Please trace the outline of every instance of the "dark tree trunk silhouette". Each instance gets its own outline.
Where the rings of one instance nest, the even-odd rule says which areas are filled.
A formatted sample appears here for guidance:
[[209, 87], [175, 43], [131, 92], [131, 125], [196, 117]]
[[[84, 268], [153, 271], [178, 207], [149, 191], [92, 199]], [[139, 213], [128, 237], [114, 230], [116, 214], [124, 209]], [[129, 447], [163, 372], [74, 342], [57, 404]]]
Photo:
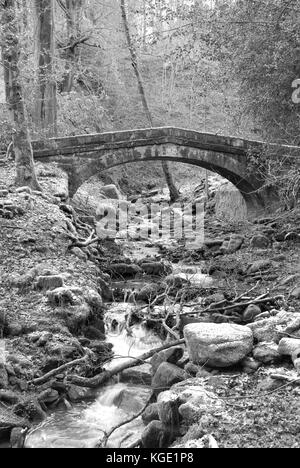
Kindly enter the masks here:
[[[154, 125], [153, 120], [146, 96], [142, 78], [140, 73], [136, 51], [131, 37], [127, 15], [126, 10], [125, 0], [121, 0], [120, 4], [121, 8], [121, 12], [128, 48], [130, 53], [131, 59], [132, 64], [137, 81], [138, 85], [138, 88], [144, 110], [150, 125], [152, 128]], [[162, 161], [162, 166], [166, 181], [169, 189], [171, 202], [175, 202], [179, 197], [179, 193], [174, 183], [172, 175], [169, 169], [168, 163], [166, 161]]]
[[16, 5], [15, 0], [5, 0], [2, 4], [2, 14], [1, 23], [3, 36], [2, 45], [2, 60], [4, 68], [4, 74], [6, 97], [14, 131], [12, 136], [15, 156], [16, 174], [16, 185], [21, 186], [30, 186], [32, 189], [41, 190], [36, 177], [34, 165], [33, 153], [28, 128], [27, 115], [23, 97], [23, 92], [21, 83], [19, 65], [20, 47], [16, 16]]
[[58, 0], [58, 3], [65, 15], [67, 27], [67, 44], [62, 44], [60, 48], [62, 55], [66, 62], [65, 71], [61, 88], [62, 92], [71, 93], [74, 83], [74, 79], [79, 57], [79, 51], [78, 46], [86, 41], [89, 37], [81, 37], [80, 18], [81, 11], [84, 4], [84, 0]]
[[35, 10], [37, 21], [36, 36], [38, 71], [38, 89], [36, 109], [36, 120], [38, 127], [44, 130], [47, 136], [55, 136], [57, 133], [57, 109], [56, 82], [53, 73], [54, 41], [54, 0], [35, 0]]

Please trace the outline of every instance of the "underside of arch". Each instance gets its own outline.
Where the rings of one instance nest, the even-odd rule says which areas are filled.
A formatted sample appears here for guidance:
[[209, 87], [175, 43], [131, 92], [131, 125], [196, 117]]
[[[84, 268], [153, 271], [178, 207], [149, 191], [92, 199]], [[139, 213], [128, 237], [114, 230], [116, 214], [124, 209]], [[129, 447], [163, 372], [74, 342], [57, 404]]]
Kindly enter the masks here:
[[240, 191], [246, 202], [249, 210], [264, 206], [264, 199], [257, 192], [263, 182], [254, 179], [250, 179], [246, 176], [247, 172], [247, 160], [246, 156], [240, 155], [233, 155], [209, 151], [205, 151], [195, 148], [180, 145], [170, 144], [164, 144], [162, 145], [156, 145], [130, 148], [126, 148], [121, 150], [98, 152], [99, 153], [85, 154], [83, 158], [78, 155], [78, 162], [73, 161], [71, 166], [70, 182], [70, 194], [73, 195], [84, 182], [97, 173], [119, 166], [132, 163], [152, 161], [164, 161], [187, 164], [209, 170], [218, 174], [228, 180]]

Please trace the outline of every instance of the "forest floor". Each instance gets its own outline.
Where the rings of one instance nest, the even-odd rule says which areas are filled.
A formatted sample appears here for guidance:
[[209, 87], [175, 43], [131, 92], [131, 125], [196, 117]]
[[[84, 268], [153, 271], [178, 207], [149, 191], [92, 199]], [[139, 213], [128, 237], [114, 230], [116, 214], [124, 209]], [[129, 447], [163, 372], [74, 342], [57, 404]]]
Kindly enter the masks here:
[[[36, 422], [42, 417], [39, 411], [31, 409], [33, 404], [40, 403], [43, 410], [47, 410], [60, 394], [59, 403], [64, 403], [70, 393], [70, 388], [55, 387], [57, 393], [49, 394], [50, 384], [34, 387], [30, 381], [65, 363], [82, 357], [87, 347], [96, 357], [95, 368], [109, 355], [110, 349], [101, 337], [101, 324], [103, 312], [99, 298], [99, 272], [97, 266], [86, 258], [84, 252], [69, 248], [70, 242], [65, 229], [66, 215], [59, 207], [65, 195], [66, 180], [63, 174], [54, 167], [38, 166], [38, 175], [43, 188], [43, 194], [17, 191], [14, 185], [14, 170], [9, 163], [0, 169], [0, 211], [4, 201], [11, 206], [12, 217], [0, 217], [0, 328], [6, 353], [0, 353], [0, 429], [8, 426], [1, 422], [1, 411], [24, 418], [14, 425], [26, 425], [27, 419]], [[239, 369], [214, 375], [206, 381], [205, 385], [226, 402], [226, 411], [217, 416], [203, 417], [200, 422], [190, 428], [180, 443], [184, 443], [208, 433], [213, 435], [221, 447], [245, 448], [250, 447], [300, 447], [300, 412], [299, 403], [300, 389], [293, 384], [279, 388], [278, 382], [271, 382], [270, 375], [283, 366], [285, 370], [292, 371], [293, 364], [287, 360], [277, 365], [263, 366], [253, 374], [245, 374]], [[247, 291], [259, 282], [254, 294], [258, 296], [268, 291], [272, 294], [284, 294], [281, 309], [293, 312], [300, 312], [300, 299], [291, 294], [300, 284], [300, 263], [299, 244], [295, 243], [293, 236], [285, 242], [273, 242], [265, 248], [252, 248], [250, 243], [254, 236], [261, 235], [270, 239], [279, 238], [283, 233], [300, 232], [300, 213], [296, 210], [291, 213], [276, 213], [268, 219], [258, 222], [228, 223], [209, 217], [206, 221], [206, 234], [208, 239], [225, 238], [234, 234], [242, 235], [244, 241], [241, 249], [235, 252], [216, 255], [201, 251], [188, 252], [183, 248], [161, 250], [161, 257], [173, 261], [184, 260], [185, 264], [205, 261], [207, 271], [215, 280], [216, 292], [238, 295]], [[76, 296], [76, 300], [62, 308], [53, 306], [46, 291], [38, 286], [40, 278], [49, 276], [56, 279], [61, 286]], [[269, 262], [267, 269], [253, 276], [245, 276], [245, 267], [261, 260]], [[116, 254], [117, 248], [115, 253], [104, 250], [102, 254], [110, 259]], [[85, 368], [86, 375], [94, 370]], [[89, 305], [92, 296], [94, 306]], [[44, 391], [48, 391], [48, 401]], [[94, 307], [96, 301], [96, 318]]]
[[[56, 168], [38, 166], [38, 174], [43, 190], [42, 194], [23, 191], [18, 192], [14, 184], [14, 169], [8, 164], [1, 167], [0, 173], [1, 205], [11, 206], [10, 210], [4, 208], [4, 217], [0, 217], [0, 334], [2, 350], [0, 354], [0, 409], [6, 410], [17, 402], [18, 410], [17, 414], [25, 421], [39, 421], [44, 417], [38, 403], [42, 403], [42, 409], [47, 410], [46, 404], [39, 396], [49, 389], [49, 385], [35, 386], [29, 383], [34, 379], [74, 359], [81, 358], [85, 352], [80, 339], [84, 327], [88, 334], [90, 324], [98, 320], [101, 328], [103, 311], [102, 300], [99, 294], [98, 273], [96, 265], [88, 261], [83, 252], [78, 253], [69, 249], [70, 244], [66, 232], [66, 214], [58, 207], [67, 187], [63, 174]], [[103, 333], [92, 328], [91, 340], [86, 340], [92, 351], [97, 348], [96, 361], [105, 360], [110, 352], [111, 346], [103, 342]], [[55, 287], [61, 287], [63, 308], [51, 302], [47, 293]], [[0, 428], [9, 426], [7, 418], [0, 412]], [[57, 399], [58, 392], [54, 391], [47, 404], [51, 404], [51, 398]], [[42, 283], [48, 279], [54, 283], [50, 286]], [[62, 385], [63, 395], [69, 390]], [[95, 301], [91, 307], [90, 300]]]
[[[300, 382], [288, 385], [283, 382], [271, 380], [271, 374], [290, 372], [295, 375], [293, 364], [288, 359], [263, 365], [253, 374], [242, 373], [240, 367], [207, 379], [205, 388], [212, 391], [225, 402], [226, 410], [217, 416], [203, 417], [201, 421], [190, 428], [187, 434], [178, 443], [186, 447], [186, 442], [202, 437], [206, 434], [212, 434], [221, 448], [300, 448], [300, 403]], [[300, 259], [299, 242], [273, 242], [266, 248], [251, 248], [251, 239], [256, 236], [265, 236], [271, 239], [283, 239], [282, 234], [290, 232], [300, 232], [300, 211], [296, 210], [292, 212], [277, 213], [267, 218], [248, 222], [230, 224], [223, 220], [217, 220], [213, 217], [207, 219], [205, 232], [208, 239], [212, 240], [236, 234], [240, 235], [245, 239], [242, 248], [236, 252], [209, 258], [206, 262], [206, 269], [215, 280], [218, 286], [217, 292], [237, 296], [257, 285], [253, 295], [257, 297], [267, 292], [271, 295], [284, 295], [284, 301], [276, 308], [293, 313], [300, 313], [300, 294], [291, 294], [300, 287]], [[170, 255], [171, 260], [184, 258], [185, 263], [197, 261], [197, 254], [178, 250]], [[258, 275], [245, 275], [248, 266], [264, 260], [268, 265], [266, 271], [260, 271]], [[270, 340], [266, 335], [266, 341]]]

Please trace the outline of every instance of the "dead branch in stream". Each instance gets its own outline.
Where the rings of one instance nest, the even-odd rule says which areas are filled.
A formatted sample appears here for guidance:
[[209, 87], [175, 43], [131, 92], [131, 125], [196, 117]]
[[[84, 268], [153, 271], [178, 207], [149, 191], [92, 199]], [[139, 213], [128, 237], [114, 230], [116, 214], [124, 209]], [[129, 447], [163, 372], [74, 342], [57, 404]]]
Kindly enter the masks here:
[[113, 369], [109, 370], [105, 370], [101, 373], [91, 378], [87, 378], [74, 375], [70, 375], [69, 379], [73, 384], [84, 387], [91, 388], [96, 388], [110, 380], [114, 376], [129, 368], [135, 367], [139, 365], [157, 353], [164, 350], [168, 349], [172, 347], [181, 345], [185, 343], [184, 339], [172, 342], [165, 345], [161, 347], [151, 350], [136, 358], [128, 357], [129, 362], [121, 363], [117, 363]]
[[[231, 302], [232, 304], [236, 303], [242, 300], [249, 301], [252, 299], [248, 295], [252, 292], [259, 286], [260, 282], [259, 280], [256, 285], [249, 290], [233, 299]], [[228, 305], [230, 301], [229, 301], [225, 299], [223, 300], [212, 304], [201, 312], [201, 313], [213, 310], [217, 310], [215, 309], [222, 306], [222, 305], [226, 306]], [[194, 303], [190, 304], [186, 304], [185, 307], [194, 307], [199, 306], [199, 303]], [[264, 297], [269, 293], [267, 293], [262, 297]]]
[[179, 335], [172, 329], [166, 324], [166, 323], [167, 318], [166, 320], [162, 320], [162, 325], [169, 335], [170, 335], [174, 338], [178, 340], [179, 339]]
[[231, 310], [238, 307], [246, 307], [250, 305], [254, 305], [267, 303], [270, 302], [274, 302], [280, 299], [283, 300], [284, 300], [284, 296], [282, 295], [277, 295], [279, 296], [270, 297], [263, 299], [255, 299], [252, 301], [248, 301], [248, 302], [232, 304], [232, 305], [223, 308], [217, 309], [213, 309], [213, 310], [218, 312], [220, 311], [224, 311]]
[[269, 297], [269, 292], [255, 299], [244, 302], [240, 302], [232, 303], [223, 307], [211, 307], [217, 305], [212, 303], [208, 308], [198, 311], [193, 311], [182, 313], [181, 316], [198, 315], [208, 312], [226, 312], [238, 308], [242, 308], [244, 309], [251, 305], [255, 305], [266, 304], [270, 302], [275, 302], [279, 300], [284, 300], [284, 296], [280, 295]]
[[85, 356], [79, 359], [74, 360], [59, 367], [49, 372], [43, 376], [39, 378], [32, 380], [30, 383], [34, 385], [39, 385], [43, 384], [49, 380], [51, 378], [63, 372], [68, 369], [84, 363], [87, 361], [88, 355], [87, 353]]
[[261, 281], [258, 281], [255, 286], [254, 286], [250, 289], [244, 293], [240, 295], [233, 300], [234, 303], [239, 302], [241, 300], [245, 299], [245, 297], [249, 295], [252, 292], [260, 285]]

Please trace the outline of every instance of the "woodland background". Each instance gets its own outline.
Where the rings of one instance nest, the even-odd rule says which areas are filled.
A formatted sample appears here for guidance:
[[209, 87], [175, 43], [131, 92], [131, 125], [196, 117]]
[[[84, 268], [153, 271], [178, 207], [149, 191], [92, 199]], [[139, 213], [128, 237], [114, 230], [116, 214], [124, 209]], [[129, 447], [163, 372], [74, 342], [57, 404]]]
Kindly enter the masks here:
[[[300, 144], [300, 107], [292, 102], [292, 82], [300, 76], [300, 7], [296, 0], [127, 0], [126, 7], [130, 33], [154, 126], [176, 126], [215, 133]], [[16, 28], [20, 46], [19, 67], [31, 138], [36, 139], [57, 135], [61, 136], [150, 126], [140, 98], [123, 25], [119, 0], [2, 0], [2, 4], [12, 3], [16, 8]], [[7, 114], [3, 81], [0, 76], [0, 152], [5, 153], [11, 139], [12, 124]], [[151, 175], [160, 175], [162, 166], [152, 163]], [[116, 170], [130, 176], [130, 166]], [[5, 24], [2, 16], [2, 49], [4, 44]], [[147, 177], [148, 170], [141, 164], [141, 177]], [[180, 169], [172, 168], [176, 175]]]

